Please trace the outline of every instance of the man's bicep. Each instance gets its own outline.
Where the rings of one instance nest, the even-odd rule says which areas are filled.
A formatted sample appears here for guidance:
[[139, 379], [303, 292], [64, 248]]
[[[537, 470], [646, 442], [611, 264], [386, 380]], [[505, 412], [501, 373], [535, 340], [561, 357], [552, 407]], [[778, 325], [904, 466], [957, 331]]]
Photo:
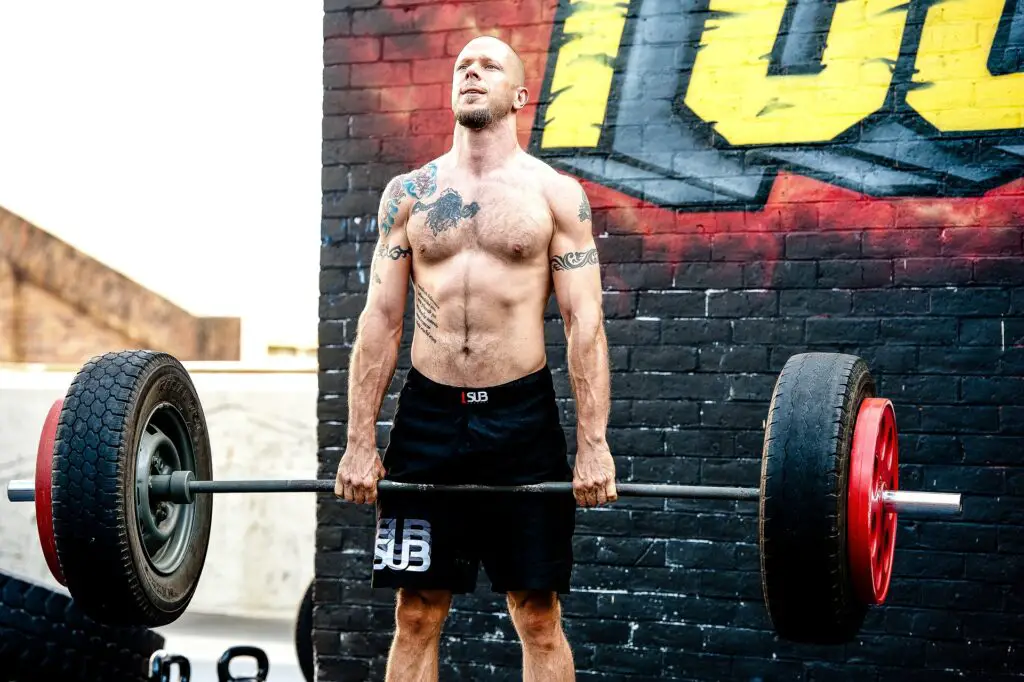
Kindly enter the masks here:
[[564, 318], [568, 321], [574, 314], [584, 311], [600, 312], [601, 300], [601, 286], [599, 253], [593, 235], [589, 204], [584, 193], [579, 189], [579, 205], [564, 201], [556, 208], [555, 215], [556, 227], [549, 254], [549, 264], [554, 285], [556, 298]]
[[404, 312], [411, 268], [412, 250], [405, 227], [408, 215], [401, 175], [390, 180], [383, 194], [378, 211], [378, 237], [371, 262], [367, 304], [367, 310], [383, 314], [393, 324], [400, 326]]
[[388, 235], [380, 234], [376, 244], [371, 266], [367, 305], [387, 315], [390, 320], [400, 322], [405, 308], [411, 269], [412, 251], [403, 226], [399, 225], [397, 229], [393, 226]]

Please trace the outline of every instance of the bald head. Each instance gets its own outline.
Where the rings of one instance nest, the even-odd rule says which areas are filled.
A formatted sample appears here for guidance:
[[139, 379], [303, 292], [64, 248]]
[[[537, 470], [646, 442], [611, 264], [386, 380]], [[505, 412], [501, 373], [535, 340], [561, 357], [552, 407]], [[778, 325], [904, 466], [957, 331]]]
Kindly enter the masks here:
[[472, 55], [484, 55], [499, 62], [505, 69], [509, 80], [512, 85], [517, 87], [525, 85], [525, 65], [516, 51], [509, 45], [499, 38], [492, 36], [480, 36], [471, 40], [465, 45], [456, 62], [456, 67], [464, 59]]
[[525, 84], [525, 69], [522, 59], [511, 46], [495, 36], [479, 36], [469, 41], [458, 55], [454, 66], [452, 94], [452, 108], [458, 123], [464, 127], [476, 130], [481, 130], [522, 109], [527, 104], [528, 94]]

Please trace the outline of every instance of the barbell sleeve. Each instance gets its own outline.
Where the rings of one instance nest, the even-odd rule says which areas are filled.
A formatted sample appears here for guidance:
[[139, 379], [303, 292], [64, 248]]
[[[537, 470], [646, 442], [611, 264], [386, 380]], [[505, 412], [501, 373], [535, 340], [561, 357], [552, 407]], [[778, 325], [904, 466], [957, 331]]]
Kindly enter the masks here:
[[8, 483], [7, 490], [7, 496], [9, 501], [14, 502], [33, 502], [35, 499], [35, 491], [34, 482], [29, 480], [12, 480]]
[[887, 491], [882, 492], [882, 501], [885, 506], [900, 515], [914, 516], [933, 515], [959, 515], [962, 511], [962, 501], [960, 493], [938, 493], [903, 490]]

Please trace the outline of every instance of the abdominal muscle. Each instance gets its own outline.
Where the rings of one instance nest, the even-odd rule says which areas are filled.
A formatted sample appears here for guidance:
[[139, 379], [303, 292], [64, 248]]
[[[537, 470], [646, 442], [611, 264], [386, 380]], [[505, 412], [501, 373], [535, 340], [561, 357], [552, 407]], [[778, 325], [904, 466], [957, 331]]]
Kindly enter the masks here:
[[411, 352], [412, 364], [425, 376], [442, 384], [470, 387], [488, 387], [508, 382], [537, 371], [546, 364], [543, 315], [549, 293], [549, 277], [542, 261], [526, 264], [503, 263], [480, 251], [465, 251], [440, 263], [424, 266], [416, 263], [413, 279], [415, 328]]

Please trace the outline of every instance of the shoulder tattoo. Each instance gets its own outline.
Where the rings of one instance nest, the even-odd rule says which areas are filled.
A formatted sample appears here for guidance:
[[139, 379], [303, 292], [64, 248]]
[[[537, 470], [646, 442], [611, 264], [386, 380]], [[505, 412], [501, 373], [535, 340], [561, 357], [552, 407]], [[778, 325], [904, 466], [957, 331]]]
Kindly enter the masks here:
[[422, 199], [428, 197], [436, 191], [437, 187], [437, 165], [432, 162], [425, 166], [405, 176], [403, 180], [403, 189], [410, 196], [417, 199]]
[[584, 222], [592, 218], [591, 207], [586, 193], [581, 188], [581, 201], [578, 212], [578, 215], [580, 222]]
[[436, 191], [437, 165], [432, 162], [421, 168], [410, 173], [394, 177], [385, 189], [385, 198], [378, 217], [381, 232], [385, 237], [389, 235], [398, 213], [402, 200], [407, 197], [419, 199], [429, 196]]
[[394, 224], [399, 208], [401, 202], [405, 195], [403, 187], [404, 184], [401, 178], [397, 177], [392, 179], [385, 191], [386, 200], [381, 209], [378, 219], [380, 230], [384, 236], [388, 236]]

